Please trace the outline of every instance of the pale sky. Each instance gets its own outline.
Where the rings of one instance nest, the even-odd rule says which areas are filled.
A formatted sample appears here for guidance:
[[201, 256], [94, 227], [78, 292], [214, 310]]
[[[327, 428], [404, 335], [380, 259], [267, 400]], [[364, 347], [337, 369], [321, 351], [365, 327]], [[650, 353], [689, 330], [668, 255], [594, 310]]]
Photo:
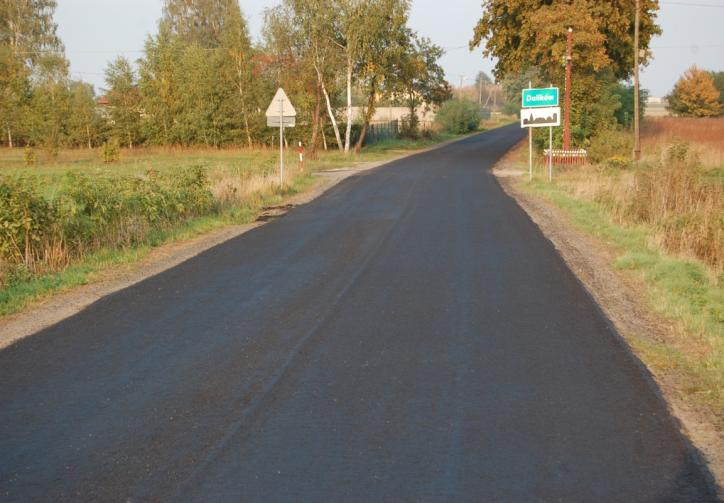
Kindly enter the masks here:
[[[142, 55], [141, 49], [148, 34], [155, 33], [161, 12], [161, 0], [59, 0], [55, 18], [70, 61], [72, 76], [94, 84], [97, 92], [104, 87], [103, 72], [108, 61], [119, 55], [124, 55], [133, 61]], [[704, 69], [724, 71], [724, 0], [672, 0], [661, 2], [659, 22], [665, 32], [652, 43], [656, 59], [642, 72], [642, 84], [655, 96], [662, 96], [668, 93], [684, 70], [694, 63]], [[471, 54], [467, 48], [474, 27], [481, 14], [481, 0], [413, 0], [410, 23], [412, 28], [448, 50], [441, 62], [452, 85], [459, 86], [461, 74], [469, 84], [480, 69], [490, 73], [494, 62], [482, 58], [481, 50]], [[254, 39], [260, 36], [264, 8], [276, 5], [278, 0], [240, 0], [241, 7], [247, 19]]]

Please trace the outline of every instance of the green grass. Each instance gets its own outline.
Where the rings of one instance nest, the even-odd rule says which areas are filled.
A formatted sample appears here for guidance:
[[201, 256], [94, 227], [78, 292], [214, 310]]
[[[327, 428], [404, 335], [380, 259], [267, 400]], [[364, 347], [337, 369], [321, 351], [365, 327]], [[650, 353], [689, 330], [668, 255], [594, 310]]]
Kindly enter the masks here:
[[644, 359], [656, 368], [674, 368], [687, 378], [684, 390], [720, 412], [724, 410], [724, 290], [721, 286], [721, 278], [714, 278], [701, 262], [670, 256], [652, 244], [653, 229], [642, 226], [625, 226], [615, 223], [603, 209], [595, 203], [578, 199], [561, 187], [534, 179], [534, 182], [521, 181], [519, 186], [525, 190], [551, 201], [568, 215], [573, 226], [602, 240], [617, 251], [617, 257], [613, 265], [617, 268], [638, 275], [647, 286], [646, 298], [654, 311], [681, 324], [686, 334], [685, 339], [674, 345], [635, 335], [634, 346], [644, 353]]

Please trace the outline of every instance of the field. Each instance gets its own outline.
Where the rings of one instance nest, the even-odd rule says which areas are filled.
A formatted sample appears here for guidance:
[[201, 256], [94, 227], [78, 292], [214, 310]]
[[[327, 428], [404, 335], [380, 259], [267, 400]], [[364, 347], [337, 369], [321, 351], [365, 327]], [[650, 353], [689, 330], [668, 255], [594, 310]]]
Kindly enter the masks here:
[[[642, 283], [641, 297], [671, 327], [670, 336], [658, 341], [644, 333], [631, 342], [642, 352], [644, 361], [657, 371], [674, 372], [678, 375], [681, 395], [710, 407], [718, 417], [719, 428], [724, 427], [724, 119], [657, 118], [647, 120], [642, 131], [642, 162], [636, 165], [630, 162], [631, 137], [629, 133], [615, 133], [605, 139], [605, 146], [593, 145], [592, 149], [598, 156], [598, 162], [580, 167], [556, 167], [554, 183], [548, 183], [546, 167], [540, 158], [536, 164], [533, 183], [521, 178], [517, 185], [524, 191], [547, 200], [563, 210], [574, 226], [611, 247], [616, 258], [613, 265], [622, 275], [629, 275]], [[525, 164], [526, 150], [521, 148], [519, 164]]]

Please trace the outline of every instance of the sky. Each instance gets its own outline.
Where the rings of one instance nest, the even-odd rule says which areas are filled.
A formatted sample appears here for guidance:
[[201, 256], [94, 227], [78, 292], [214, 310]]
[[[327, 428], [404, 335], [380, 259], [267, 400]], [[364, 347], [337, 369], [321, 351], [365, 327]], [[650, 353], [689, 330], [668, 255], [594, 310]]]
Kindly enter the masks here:
[[[66, 46], [66, 56], [70, 60], [72, 77], [94, 84], [98, 93], [104, 87], [103, 72], [109, 60], [121, 54], [133, 61], [141, 56], [144, 42], [148, 35], [155, 33], [161, 13], [162, 0], [58, 0], [55, 18], [60, 36]], [[651, 64], [642, 70], [642, 86], [650, 91], [653, 96], [665, 96], [685, 69], [694, 64], [709, 70], [724, 71], [724, 0], [662, 0], [659, 21], [664, 33], [651, 43], [655, 58]], [[444, 0], [444, 10], [440, 10], [441, 0], [413, 0], [410, 22], [412, 28], [447, 50], [441, 62], [451, 85], [469, 84], [481, 69], [490, 74], [495, 61], [483, 58], [481, 48], [471, 53], [467, 46], [476, 23], [480, 17], [482, 0]], [[247, 19], [253, 37], [258, 38], [262, 27], [264, 9], [276, 5], [278, 0], [240, 0], [240, 5]]]

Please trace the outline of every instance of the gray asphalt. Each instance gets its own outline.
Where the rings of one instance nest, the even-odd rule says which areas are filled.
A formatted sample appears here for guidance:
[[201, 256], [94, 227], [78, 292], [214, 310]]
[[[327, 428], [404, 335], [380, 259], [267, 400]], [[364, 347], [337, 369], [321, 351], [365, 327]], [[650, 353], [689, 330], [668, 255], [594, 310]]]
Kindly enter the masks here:
[[604, 316], [527, 215], [501, 190], [488, 168], [522, 136], [516, 125], [493, 131], [352, 177], [308, 205], [146, 281], [101, 300], [79, 314], [0, 352], [0, 501], [260, 501], [703, 502], [716, 500], [706, 484], [707, 478], [640, 365], [628, 353]]

